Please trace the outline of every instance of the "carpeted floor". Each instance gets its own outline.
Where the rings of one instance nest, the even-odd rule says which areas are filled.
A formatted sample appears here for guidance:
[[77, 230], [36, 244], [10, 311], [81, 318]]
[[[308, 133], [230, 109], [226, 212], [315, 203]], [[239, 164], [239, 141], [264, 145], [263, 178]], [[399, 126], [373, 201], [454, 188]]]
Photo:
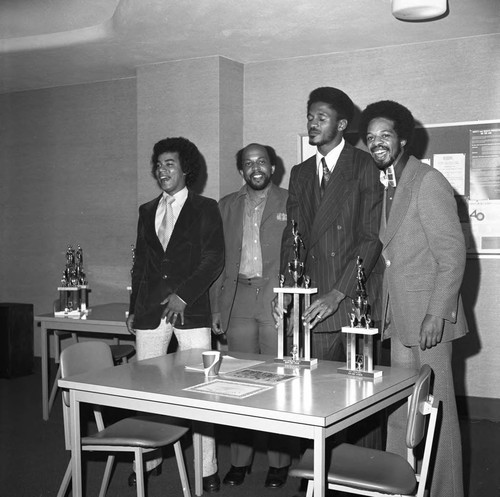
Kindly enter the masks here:
[[[39, 363], [37, 361], [34, 374], [12, 379], [0, 379], [0, 497], [55, 497], [70, 457], [64, 447], [61, 399], [59, 394], [49, 420], [44, 422], [41, 415], [41, 380]], [[498, 497], [500, 493], [500, 472], [497, 467], [500, 456], [500, 424], [487, 421], [469, 422], [462, 419], [462, 429], [464, 449], [464, 477], [468, 490], [466, 497]], [[251, 474], [247, 476], [243, 485], [239, 487], [222, 486], [216, 497], [236, 496], [241, 497], [303, 497], [305, 493], [299, 480], [290, 478], [282, 489], [266, 489], [263, 485], [267, 470], [267, 459], [264, 449], [264, 436], [256, 434], [257, 449]], [[162, 474], [149, 480], [148, 497], [181, 497], [182, 493], [173, 451], [166, 451]], [[116, 465], [107, 497], [132, 497], [136, 495], [135, 490], [127, 486], [127, 478], [131, 470], [131, 463], [124, 455]], [[103, 456], [99, 454], [85, 454], [86, 462], [85, 484], [87, 496], [97, 496], [104, 466]], [[223, 427], [217, 427], [219, 472], [222, 479], [230, 464], [229, 432]], [[194, 496], [192, 461], [193, 455], [191, 442], [189, 434], [183, 441], [186, 462]]]

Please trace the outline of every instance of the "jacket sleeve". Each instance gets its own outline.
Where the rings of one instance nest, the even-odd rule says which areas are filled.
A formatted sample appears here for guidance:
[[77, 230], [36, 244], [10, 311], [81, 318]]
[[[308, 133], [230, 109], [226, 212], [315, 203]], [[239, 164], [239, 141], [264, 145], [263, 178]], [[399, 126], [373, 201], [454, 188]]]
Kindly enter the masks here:
[[437, 270], [434, 281], [434, 287], [428, 305], [427, 313], [436, 316], [441, 317], [451, 322], [456, 323], [458, 298], [466, 263], [466, 251], [464, 237], [457, 212], [457, 207], [452, 188], [442, 174], [432, 169], [423, 179], [419, 190], [418, 203], [418, 213], [432, 254], [437, 264]]
[[[211, 313], [216, 313], [221, 312], [221, 306], [220, 299], [222, 291], [222, 286], [225, 279], [225, 262], [221, 271], [219, 275], [215, 281], [210, 288], [209, 292], [211, 309]], [[221, 215], [222, 220], [224, 213], [223, 205], [219, 201], [219, 211]]]
[[343, 269], [335, 287], [340, 292], [353, 298], [355, 297], [357, 267], [356, 263], [358, 256], [362, 259], [362, 263], [367, 279], [376, 264], [382, 249], [382, 245], [379, 238], [379, 233], [383, 194], [383, 188], [379, 180], [379, 172], [369, 156], [364, 154], [357, 158], [360, 162], [360, 184], [359, 211], [356, 232], [357, 242], [352, 251], [352, 257], [349, 262]]

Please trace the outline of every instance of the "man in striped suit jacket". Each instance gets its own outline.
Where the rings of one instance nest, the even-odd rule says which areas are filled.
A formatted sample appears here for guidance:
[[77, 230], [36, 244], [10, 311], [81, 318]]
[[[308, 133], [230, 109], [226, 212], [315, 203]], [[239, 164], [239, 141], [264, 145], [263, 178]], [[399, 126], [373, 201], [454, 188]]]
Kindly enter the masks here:
[[[381, 251], [381, 244], [378, 238], [383, 189], [378, 178], [378, 173], [369, 154], [353, 147], [345, 141], [343, 135], [354, 114], [354, 104], [344, 92], [336, 88], [322, 87], [311, 92], [307, 106], [307, 126], [310, 144], [317, 147], [316, 155], [293, 167], [291, 173], [287, 206], [287, 226], [283, 233], [281, 249], [281, 271], [291, 284], [286, 264], [294, 258], [293, 245], [292, 221], [296, 222], [305, 246], [301, 258], [305, 265], [305, 272], [311, 279], [310, 286], [319, 288], [309, 308], [303, 313], [303, 321], [312, 328], [312, 358], [345, 361], [344, 341], [340, 332], [341, 327], [350, 325], [349, 316], [355, 294], [357, 269], [356, 264], [357, 256], [361, 258], [368, 279]], [[274, 319], [282, 319], [284, 309], [280, 308], [274, 300]]]

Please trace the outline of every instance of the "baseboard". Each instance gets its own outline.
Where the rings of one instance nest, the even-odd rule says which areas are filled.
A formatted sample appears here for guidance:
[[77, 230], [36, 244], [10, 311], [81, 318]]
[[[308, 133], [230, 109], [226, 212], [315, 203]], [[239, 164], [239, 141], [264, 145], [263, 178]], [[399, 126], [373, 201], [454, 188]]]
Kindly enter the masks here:
[[475, 397], [465, 396], [457, 396], [457, 403], [458, 413], [460, 417], [467, 418], [471, 420], [485, 419], [496, 422], [500, 422], [500, 399], [496, 398]]

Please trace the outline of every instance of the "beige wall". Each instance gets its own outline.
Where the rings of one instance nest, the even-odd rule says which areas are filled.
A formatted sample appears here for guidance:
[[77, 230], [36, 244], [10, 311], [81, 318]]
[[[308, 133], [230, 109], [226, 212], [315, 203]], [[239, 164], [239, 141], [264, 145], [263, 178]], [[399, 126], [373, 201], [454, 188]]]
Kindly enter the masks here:
[[[136, 163], [136, 97], [135, 80], [127, 80], [0, 95], [0, 201], [1, 205], [0, 300], [4, 302], [28, 302], [34, 304], [35, 313], [50, 312], [65, 265], [65, 252], [68, 244], [81, 245], [84, 251], [85, 267], [91, 288], [90, 303], [125, 301], [128, 296], [126, 289], [131, 261], [130, 245], [135, 241], [137, 194]], [[39, 355], [39, 331], [35, 328], [35, 354]]]
[[[204, 194], [216, 198], [239, 187], [241, 181], [234, 168], [234, 154], [245, 142], [256, 141], [273, 145], [287, 170], [281, 186], [287, 187], [290, 167], [297, 162], [299, 135], [305, 133], [305, 106], [308, 94], [316, 86], [331, 85], [345, 89], [360, 108], [374, 100], [390, 98], [406, 104], [422, 124], [500, 119], [500, 36], [493, 36], [357, 52], [345, 55], [335, 54], [244, 65], [219, 57], [172, 62], [139, 69], [136, 79], [0, 95], [0, 245], [0, 301], [33, 302], [38, 313], [50, 310], [62, 269], [67, 243], [81, 244], [85, 252], [87, 272], [92, 288], [91, 302], [126, 301], [131, 242], [134, 244], [138, 204], [158, 194], [147, 168], [153, 142], [168, 135], [183, 135], [195, 141], [206, 158], [208, 178]], [[491, 304], [500, 300], [500, 260], [469, 261], [464, 292], [473, 333], [458, 344], [458, 392], [474, 396], [500, 397], [498, 361], [500, 345], [498, 320]], [[35, 352], [39, 354], [38, 334], [35, 329]]]
[[240, 178], [233, 166], [227, 171], [228, 164], [233, 164], [234, 153], [242, 147], [243, 127], [243, 66], [236, 62], [218, 57], [177, 61], [139, 68], [137, 75], [138, 157], [138, 205], [157, 195], [159, 191], [151, 177], [149, 163], [154, 143], [160, 139], [170, 136], [184, 136], [195, 143], [205, 158], [208, 173], [203, 189], [203, 194], [208, 197], [219, 199], [221, 195], [237, 188], [240, 183]]

